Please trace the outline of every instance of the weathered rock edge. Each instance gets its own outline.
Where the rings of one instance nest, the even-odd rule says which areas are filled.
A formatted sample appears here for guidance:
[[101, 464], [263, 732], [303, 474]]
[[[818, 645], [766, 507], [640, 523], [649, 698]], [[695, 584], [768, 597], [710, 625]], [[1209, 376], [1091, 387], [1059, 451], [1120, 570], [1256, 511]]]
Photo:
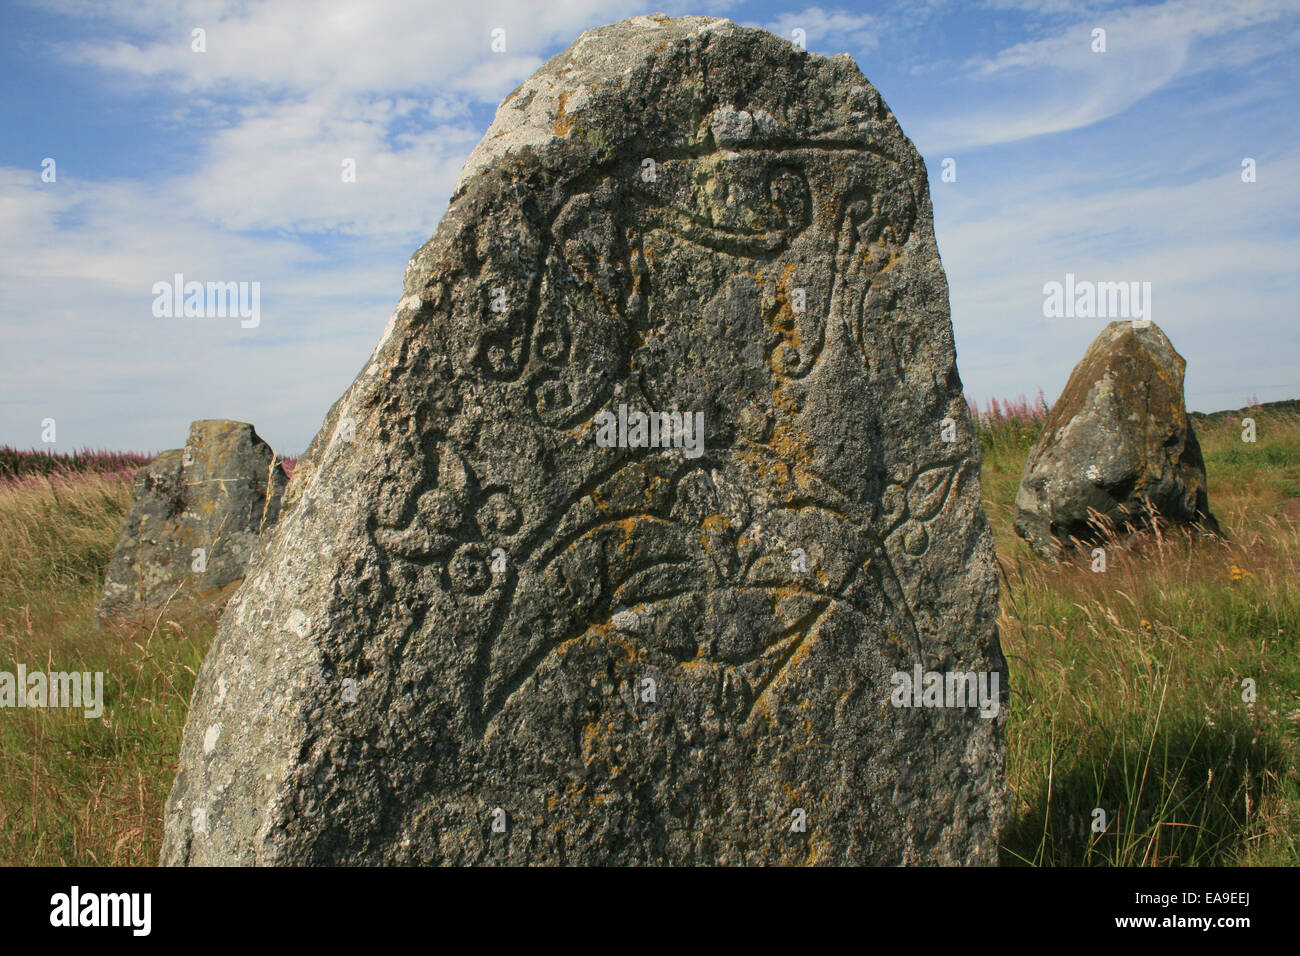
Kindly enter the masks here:
[[[288, 488], [286, 512], [227, 611], [197, 681], [166, 819], [162, 863], [994, 863], [1007, 809], [1000, 726], [970, 709], [891, 707], [891, 675], [914, 668], [993, 672], [1007, 683], [996, 631], [997, 585], [991, 535], [979, 501], [979, 452], [962, 395], [923, 161], [850, 57], [823, 58], [725, 20], [639, 18], [585, 33], [503, 103], [436, 232], [407, 265], [404, 295], [368, 365], [328, 415]], [[593, 416], [622, 402], [640, 410], [703, 410], [707, 453], [699, 457], [593, 445]], [[488, 571], [496, 547], [508, 558], [504, 571]], [[958, 424], [955, 442], [942, 440], [944, 418]]]
[[137, 470], [124, 526], [110, 561], [101, 598], [96, 608], [96, 625], [125, 622], [168, 608], [173, 614], [216, 615], [243, 577], [261, 536], [276, 522], [287, 479], [273, 450], [259, 437], [251, 424], [224, 420], [201, 420], [191, 423], [185, 448], [164, 451], [147, 467]]

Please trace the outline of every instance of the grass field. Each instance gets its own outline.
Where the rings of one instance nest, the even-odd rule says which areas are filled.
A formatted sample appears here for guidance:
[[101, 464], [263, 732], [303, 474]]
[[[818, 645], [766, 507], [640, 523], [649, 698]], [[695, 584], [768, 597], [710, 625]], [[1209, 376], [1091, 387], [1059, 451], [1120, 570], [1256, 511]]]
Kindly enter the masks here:
[[0, 715], [0, 862], [10, 865], [114, 865], [155, 863], [160, 845], [162, 807], [170, 784], [194, 675], [212, 636], [212, 629], [164, 619], [146, 621], [132, 629], [94, 633], [92, 611], [129, 501], [130, 483], [126, 476], [91, 474], [73, 479], [32, 478], [0, 488], [0, 670], [14, 671], [18, 662], [33, 670], [104, 672], [104, 716], [87, 720], [79, 710], [5, 709]]
[[1003, 862], [1055, 865], [1295, 865], [1300, 862], [1300, 782], [1297, 778], [1300, 715], [1300, 416], [1267, 408], [1256, 410], [1257, 441], [1248, 445], [1232, 415], [1216, 415], [1196, 422], [1206, 462], [1211, 507], [1227, 535], [1225, 540], [1146, 536], [1108, 547], [1105, 573], [1093, 572], [1090, 554], [1055, 568], [1036, 558], [1012, 530], [1013, 501], [1028, 448], [1037, 437], [1038, 426], [1022, 419], [997, 421], [983, 430], [985, 507], [995, 532], [1003, 576], [1001, 636], [1010, 667], [1012, 702], [1007, 728], [1007, 763], [1014, 799], [1013, 824], [1004, 836]]
[[[1256, 409], [1257, 442], [1245, 444], [1231, 414], [1198, 418], [1213, 507], [1228, 539], [1190, 541], [1179, 533], [1110, 546], [1105, 573], [1092, 572], [1088, 559], [1053, 567], [1034, 557], [1011, 530], [1013, 499], [1026, 453], [1041, 428], [1042, 406], [1021, 402], [989, 409], [981, 417], [985, 505], [994, 527], [1004, 578], [1001, 631], [1012, 677], [1006, 760], [1014, 797], [1014, 817], [1004, 839], [1003, 863], [1044, 865], [1299, 864], [1300, 836], [1300, 415], [1289, 409]], [[212, 635], [212, 625], [158, 616], [123, 630], [92, 632], [92, 609], [130, 496], [124, 472], [0, 481], [0, 669], [103, 671], [106, 713], [90, 721], [75, 710], [0, 710], [0, 865], [153, 864], [160, 848], [162, 805], [170, 785], [193, 678]], [[1254, 682], [1254, 702], [1243, 700], [1243, 681]]]

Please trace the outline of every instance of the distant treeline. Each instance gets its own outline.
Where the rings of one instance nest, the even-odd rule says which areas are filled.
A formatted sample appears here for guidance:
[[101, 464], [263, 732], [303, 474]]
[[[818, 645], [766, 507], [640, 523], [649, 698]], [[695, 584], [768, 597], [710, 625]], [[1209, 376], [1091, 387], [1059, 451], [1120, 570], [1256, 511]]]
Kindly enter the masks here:
[[1246, 407], [1234, 410], [1228, 410], [1211, 413], [1190, 412], [1189, 416], [1199, 424], [1237, 424], [1241, 418], [1257, 414], [1262, 410], [1274, 414], [1300, 415], [1300, 399], [1293, 399], [1262, 403], [1255, 399], [1251, 399]]

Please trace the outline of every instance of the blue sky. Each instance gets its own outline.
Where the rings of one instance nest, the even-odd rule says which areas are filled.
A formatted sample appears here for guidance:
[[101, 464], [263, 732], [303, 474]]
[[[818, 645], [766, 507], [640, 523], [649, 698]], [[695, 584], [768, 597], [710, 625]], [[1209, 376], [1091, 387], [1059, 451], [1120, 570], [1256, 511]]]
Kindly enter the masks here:
[[[974, 399], [1060, 391], [1073, 365], [1107, 319], [1044, 318], [1043, 284], [1065, 278], [1152, 282], [1152, 316], [1187, 359], [1188, 407], [1206, 411], [1300, 395], [1300, 130], [1294, 96], [1300, 85], [1300, 4], [1276, 2], [1079, 3], [1039, 0], [802, 5], [765, 2], [636, 3], [599, 0], [477, 0], [473, 3], [167, 0], [0, 0], [0, 444], [39, 448], [44, 418], [57, 421], [57, 449], [89, 446], [153, 450], [180, 445], [193, 418], [250, 420], [279, 451], [300, 452], [369, 355], [399, 297], [406, 259], [436, 229], [461, 166], [506, 94], [584, 29], [640, 13], [716, 15], [788, 36], [798, 27], [814, 53], [848, 52], [881, 93], [927, 161], [965, 391]], [[152, 287], [177, 273], [199, 280], [260, 282], [261, 324], [245, 329], [237, 319], [156, 319]], [[356, 159], [356, 183], [341, 182], [342, 159]], [[956, 160], [956, 182], [941, 181], [944, 158]], [[206, 53], [192, 51], [194, 28], [206, 30]], [[494, 28], [505, 29], [506, 52], [491, 50]], [[1106, 30], [1106, 52], [1092, 51], [1095, 28]], [[55, 182], [41, 181], [44, 159], [55, 159]], [[1256, 182], [1241, 181], [1246, 157], [1256, 163]]]

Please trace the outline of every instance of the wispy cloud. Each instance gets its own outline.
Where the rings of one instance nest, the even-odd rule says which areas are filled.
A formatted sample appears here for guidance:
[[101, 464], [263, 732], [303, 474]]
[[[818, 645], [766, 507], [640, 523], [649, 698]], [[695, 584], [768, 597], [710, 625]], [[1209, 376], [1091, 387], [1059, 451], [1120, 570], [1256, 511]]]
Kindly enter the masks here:
[[[43, 417], [57, 417], [67, 440], [139, 446], [142, 433], [165, 445], [185, 417], [245, 417], [288, 451], [301, 449], [369, 352], [400, 292], [401, 263], [436, 228], [464, 160], [482, 132], [480, 106], [494, 104], [554, 51], [588, 26], [620, 18], [635, 5], [621, 0], [568, 0], [539, 17], [532, 2], [495, 0], [470, 5], [285, 1], [254, 3], [53, 0], [46, 8], [65, 14], [76, 38], [48, 41], [46, 50], [71, 69], [91, 72], [127, 101], [159, 102], [173, 133], [194, 142], [190, 162], [159, 178], [90, 180], [65, 173], [54, 183], [42, 183], [37, 169], [0, 168], [0, 314], [7, 356], [30, 358], [5, 364], [1, 424], [22, 445]], [[179, 273], [199, 281], [259, 281], [264, 321], [254, 330], [219, 320], [158, 319], [151, 314], [152, 285]], [[192, 30], [203, 28], [206, 52], [194, 52]], [[354, 164], [355, 182], [343, 176], [345, 160]]]
[[[21, 42], [40, 65], [71, 79], [64, 98], [86, 84], [139, 132], [139, 141], [111, 144], [131, 160], [105, 175], [93, 139], [60, 160], [58, 182], [41, 183], [34, 158], [49, 155], [30, 118], [7, 125], [0, 191], [0, 442], [34, 444], [42, 417], [57, 417], [62, 441], [137, 447], [175, 445], [191, 418], [223, 416], [250, 420], [283, 451], [300, 451], [370, 352], [398, 296], [404, 260], [437, 226], [460, 168], [501, 97], [586, 28], [652, 9], [631, 0], [485, 0], [474, 4], [325, 0], [45, 0], [30, 6], [43, 29]], [[962, 375], [975, 396], [1057, 388], [1097, 328], [1041, 317], [1041, 285], [1065, 272], [1153, 281], [1155, 316], [1189, 359], [1189, 390], [1205, 406], [1244, 377], [1259, 384], [1292, 382], [1299, 352], [1294, 329], [1300, 140], [1291, 117], [1300, 13], [1283, 2], [1066, 3], [1055, 0], [998, 0], [980, 5], [894, 1], [865, 12], [847, 4], [781, 6], [772, 0], [669, 0], [663, 12], [723, 14], [790, 36], [802, 28], [810, 49], [859, 55], [890, 105], [908, 104], [904, 125], [935, 171], [936, 231], [950, 282]], [[150, 287], [178, 272], [199, 280], [261, 282], [263, 319], [257, 330], [218, 320], [156, 319]], [[1260, 159], [1260, 182], [1242, 185], [1236, 166], [1245, 154]], [[937, 158], [958, 156], [960, 182], [939, 183]], [[56, 112], [74, 102], [37, 90], [39, 108]], [[1092, 28], [1107, 29], [1107, 53], [1090, 52]], [[206, 53], [191, 50], [193, 29], [206, 30]], [[356, 182], [344, 181], [343, 161], [355, 160]], [[495, 29], [504, 30], [505, 52], [491, 50]]]
[[[1241, 30], [1274, 22], [1287, 15], [1296, 13], [1296, 5], [1279, 0], [1250, 0], [1229, 4], [1207, 0], [1168, 0], [1160, 5], [1082, 11], [1074, 25], [1050, 36], [1013, 45], [988, 58], [972, 58], [967, 64], [977, 72], [987, 75], [1014, 69], [1041, 67], [1068, 70], [1085, 70], [1096, 62], [1099, 54], [1093, 50], [1092, 31], [1097, 28], [1106, 31], [1106, 51], [1137, 55], [1154, 50], [1186, 50], [1198, 39], [1215, 38]], [[1220, 63], [1212, 48], [1205, 51], [1196, 68], [1205, 69]]]
[[[1008, 46], [990, 55], [970, 57], [963, 64], [959, 82], [968, 87], [961, 112], [945, 111], [928, 118], [914, 134], [935, 149], [954, 152], [1088, 127], [1124, 112], [1154, 93], [1192, 75], [1226, 67], [1239, 68], [1278, 51], [1300, 46], [1300, 12], [1294, 4], [1267, 0], [1229, 4], [1215, 2], [1170, 0], [1160, 5], [1099, 9], [1077, 14], [1067, 25], [1052, 27], [1048, 35]], [[1096, 51], [1093, 30], [1104, 30], [1105, 52]], [[1047, 5], [1041, 12], [1059, 13], [1056, 5]], [[971, 110], [971, 94], [978, 105]]]
[[793, 37], [793, 30], [804, 30], [805, 42], [811, 47], [821, 47], [828, 43], [843, 51], [875, 49], [878, 45], [882, 23], [876, 16], [839, 9], [827, 11], [817, 5], [797, 12], [783, 13], [772, 20], [761, 23], [764, 28], [777, 35], [789, 39]]
[[[1300, 331], [1294, 324], [1294, 287], [1277, 281], [1300, 257], [1300, 199], [1292, 185], [1300, 179], [1300, 151], [1267, 162], [1266, 182], [1242, 183], [1239, 168], [1177, 184], [1128, 186], [1063, 196], [1059, 182], [1086, 178], [1066, 161], [1059, 169], [966, 192], [949, 183], [935, 185], [940, 248], [952, 287], [954, 319], [964, 376], [975, 382], [1010, 378], [1025, 373], [1000, 366], [1004, 356], [1033, 356], [1033, 374], [1051, 397], [1059, 390], [1084, 348], [1106, 320], [1050, 319], [1042, 316], [1043, 283], [1062, 280], [1066, 272], [1095, 281], [1151, 281], [1155, 319], [1189, 361], [1188, 400], [1204, 409], [1241, 400], [1229, 386], [1244, 377], [1260, 384], [1295, 382]], [[1116, 162], [1107, 168], [1112, 182], [1121, 180]], [[1270, 397], [1288, 397], [1285, 387]]]
[[[461, 92], [498, 98], [530, 73], [540, 50], [571, 38], [593, 22], [630, 13], [637, 5], [623, 0], [570, 0], [549, 6], [543, 18], [530, 0], [482, 0], [473, 4], [412, 3], [401, 0], [371, 0], [363, 5], [347, 0], [288, 0], [235, 4], [190, 0], [186, 2], [141, 4], [132, 0], [109, 0], [93, 4], [56, 0], [55, 7], [80, 15], [93, 8], [97, 19], [109, 26], [132, 25], [138, 36], [74, 40], [54, 45], [73, 62], [91, 64], [126, 77], [165, 78], [180, 92], [257, 92], [263, 95], [303, 91], [380, 94], [399, 91]], [[192, 30], [205, 30], [206, 53], [193, 52]], [[496, 30], [503, 31], [504, 51], [488, 57]]]

